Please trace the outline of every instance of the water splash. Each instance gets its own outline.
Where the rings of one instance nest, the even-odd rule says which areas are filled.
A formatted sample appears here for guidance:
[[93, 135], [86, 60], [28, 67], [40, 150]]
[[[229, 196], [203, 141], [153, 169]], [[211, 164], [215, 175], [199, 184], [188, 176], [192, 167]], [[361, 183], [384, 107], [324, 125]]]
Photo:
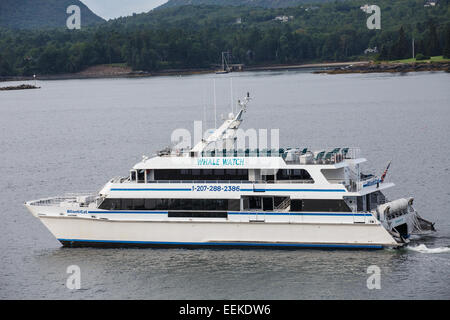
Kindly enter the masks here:
[[443, 247], [433, 248], [429, 248], [425, 245], [423, 244], [421, 244], [414, 247], [412, 246], [407, 246], [406, 249], [409, 250], [422, 253], [441, 253], [450, 252], [450, 247]]

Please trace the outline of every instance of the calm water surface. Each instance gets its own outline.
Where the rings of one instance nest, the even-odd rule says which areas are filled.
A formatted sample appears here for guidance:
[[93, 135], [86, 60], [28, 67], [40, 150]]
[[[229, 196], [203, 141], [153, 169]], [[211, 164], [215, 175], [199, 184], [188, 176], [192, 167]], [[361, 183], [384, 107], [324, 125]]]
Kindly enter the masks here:
[[[450, 298], [450, 141], [450, 75], [445, 73], [378, 74], [362, 75], [316, 75], [304, 72], [262, 72], [232, 74], [235, 98], [241, 97], [249, 90], [254, 97], [241, 128], [279, 128], [281, 145], [316, 148], [342, 146], [359, 146], [367, 160], [366, 170], [381, 174], [387, 162], [393, 160], [388, 179], [396, 183], [396, 187], [386, 192], [389, 198], [414, 196], [418, 212], [436, 223], [438, 231], [435, 235], [416, 239], [410, 249], [370, 251], [274, 250], [94, 249], [64, 249], [39, 221], [30, 215], [22, 204], [27, 200], [73, 192], [97, 190], [111, 177], [124, 175], [145, 154], [150, 155], [168, 144], [172, 131], [177, 128], [193, 129], [193, 120], [206, 119], [209, 126], [213, 126], [213, 75], [127, 79], [50, 81], [37, 82], [41, 90], [0, 92], [0, 215], [0, 298], [79, 299], [344, 299]], [[218, 114], [230, 112], [230, 75], [216, 78]], [[81, 266], [81, 291], [66, 289], [66, 268], [73, 264]], [[381, 267], [381, 290], [368, 290], [366, 270], [371, 264]], [[209, 110], [204, 117], [204, 105]]]

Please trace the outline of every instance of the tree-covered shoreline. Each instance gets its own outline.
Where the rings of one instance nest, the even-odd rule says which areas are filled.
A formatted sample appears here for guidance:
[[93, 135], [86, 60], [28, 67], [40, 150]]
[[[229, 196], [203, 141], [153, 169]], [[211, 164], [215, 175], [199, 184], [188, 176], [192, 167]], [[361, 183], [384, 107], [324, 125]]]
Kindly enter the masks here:
[[[235, 61], [246, 65], [291, 64], [326, 61], [361, 60], [366, 48], [378, 48], [379, 53], [371, 57], [387, 60], [410, 58], [412, 54], [411, 42], [415, 38], [415, 52], [425, 56], [450, 55], [450, 14], [449, 1], [440, 1], [439, 5], [432, 8], [424, 7], [424, 0], [389, 1], [381, 0], [377, 2], [381, 9], [382, 30], [368, 30], [366, 26], [368, 15], [360, 9], [361, 2], [351, 1], [300, 6], [291, 8], [267, 8], [200, 6], [187, 6], [156, 10], [149, 13], [114, 20], [79, 30], [54, 29], [46, 30], [22, 30], [0, 29], [0, 76], [28, 76], [34, 74], [57, 74], [78, 72], [88, 67], [101, 64], [125, 63], [135, 70], [154, 72], [167, 69], [209, 68], [220, 61], [221, 51], [230, 51]], [[286, 16], [289, 21], [283, 22], [274, 18]]]

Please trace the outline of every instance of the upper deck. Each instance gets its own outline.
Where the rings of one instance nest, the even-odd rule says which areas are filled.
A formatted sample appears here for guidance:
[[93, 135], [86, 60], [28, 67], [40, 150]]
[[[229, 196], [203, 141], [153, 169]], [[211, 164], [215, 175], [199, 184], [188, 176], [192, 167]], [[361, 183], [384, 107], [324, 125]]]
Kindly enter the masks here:
[[143, 160], [134, 166], [130, 173], [129, 179], [119, 181], [115, 180], [111, 183], [128, 183], [187, 184], [211, 183], [224, 184], [281, 184], [314, 185], [314, 188], [334, 188], [343, 184], [349, 192], [357, 192], [374, 185], [378, 188], [388, 187], [387, 183], [380, 185], [379, 177], [372, 175], [363, 175], [358, 167], [367, 160], [359, 157], [359, 148], [337, 148], [312, 152], [305, 148], [290, 148], [274, 150], [222, 150], [202, 151], [198, 156], [190, 152], [170, 153]]
[[162, 169], [179, 168], [183, 169], [208, 168], [226, 168], [261, 169], [295, 168], [306, 166], [319, 166], [322, 168], [339, 168], [347, 166], [350, 164], [359, 164], [367, 160], [359, 157], [360, 152], [359, 148], [350, 148], [346, 147], [327, 150], [310, 151], [306, 148], [267, 149], [243, 150], [209, 150], [200, 152], [184, 151], [173, 151], [165, 153], [160, 153], [156, 156], [151, 158], [145, 158], [133, 167], [134, 170], [147, 169]]
[[200, 140], [193, 148], [181, 149], [174, 147], [162, 150], [152, 157], [145, 157], [131, 169], [129, 179], [110, 182], [114, 184], [130, 183], [185, 184], [211, 183], [224, 184], [282, 184], [313, 185], [312, 188], [328, 188], [345, 186], [348, 192], [360, 191], [364, 188], [374, 185], [378, 188], [380, 180], [375, 175], [363, 175], [360, 171], [360, 164], [367, 160], [360, 157], [360, 148], [340, 147], [313, 151], [306, 148], [248, 149], [240, 149], [245, 135], [238, 131], [243, 120], [243, 116], [251, 96], [247, 93], [246, 97], [238, 102], [241, 108], [237, 114], [230, 113], [228, 118], [206, 138]]

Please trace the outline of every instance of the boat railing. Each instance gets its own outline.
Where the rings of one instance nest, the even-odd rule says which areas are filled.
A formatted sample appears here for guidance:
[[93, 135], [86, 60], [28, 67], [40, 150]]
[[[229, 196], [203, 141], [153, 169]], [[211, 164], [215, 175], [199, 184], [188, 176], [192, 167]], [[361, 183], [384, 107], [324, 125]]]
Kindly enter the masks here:
[[253, 181], [247, 180], [165, 180], [147, 181], [147, 183], [152, 184], [181, 184], [185, 183], [186, 184], [259, 184], [263, 183], [268, 184], [299, 184], [314, 183], [314, 181], [310, 179], [304, 179], [300, 180], [257, 180]]
[[297, 149], [292, 149], [287, 151], [283, 158], [287, 164], [315, 165], [322, 164], [320, 165], [335, 164], [340, 163], [346, 161], [344, 160], [356, 159], [360, 157], [360, 148], [335, 148], [333, 149], [323, 150], [315, 151], [315, 152]]
[[382, 182], [378, 176], [371, 175], [371, 176], [363, 178], [361, 178], [359, 182], [359, 186], [360, 190], [365, 187], [368, 187], [374, 185], [380, 185], [378, 184]]
[[128, 176], [124, 177], [115, 177], [110, 180], [111, 183], [122, 183], [128, 181], [130, 181], [130, 177]]
[[52, 206], [57, 205], [63, 202], [79, 202], [80, 199], [83, 199], [86, 204], [93, 202], [97, 198], [97, 194], [94, 192], [84, 192], [82, 193], [66, 193], [65, 195], [61, 196], [54, 197], [42, 199], [30, 202], [29, 204], [35, 206]]
[[342, 162], [349, 159], [356, 159], [360, 157], [360, 148], [355, 148], [346, 147], [342, 148], [331, 148], [321, 149], [317, 151], [311, 151], [306, 148], [256, 149], [219, 150], [208, 150], [200, 152], [194, 152], [186, 150], [172, 150], [166, 153], [160, 153], [159, 156], [168, 157], [196, 157], [200, 158], [207, 157], [242, 157], [240, 158], [255, 157], [259, 158], [266, 157], [281, 157], [287, 164], [334, 164]]
[[35, 201], [30, 202], [29, 204], [33, 206], [52, 206], [68, 200], [68, 198], [62, 197], [55, 197], [53, 198], [43, 199]]
[[331, 184], [339, 184], [344, 185], [349, 192], [354, 192], [358, 191], [357, 189], [357, 185], [350, 179], [333, 179], [327, 178], [327, 181]]
[[366, 187], [379, 184], [381, 182], [378, 176], [370, 175], [370, 176], [362, 178], [358, 180], [352, 179], [327, 179], [328, 182], [334, 184], [340, 184], [344, 185], [349, 192], [356, 192], [360, 191], [365, 187]]

